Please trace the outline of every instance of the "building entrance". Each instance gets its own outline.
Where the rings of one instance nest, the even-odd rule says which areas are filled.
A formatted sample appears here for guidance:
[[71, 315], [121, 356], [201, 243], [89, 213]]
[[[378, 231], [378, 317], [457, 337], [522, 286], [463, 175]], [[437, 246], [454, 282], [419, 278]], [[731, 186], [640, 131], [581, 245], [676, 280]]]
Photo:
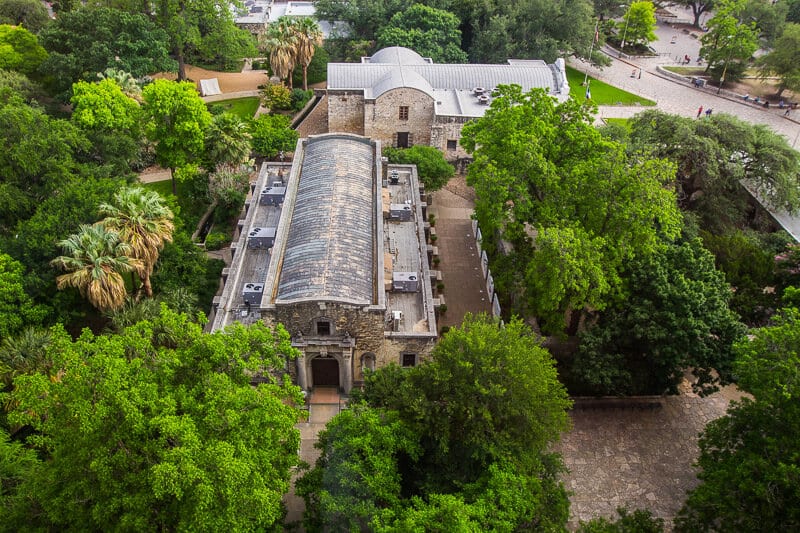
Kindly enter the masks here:
[[311, 361], [312, 365], [312, 380], [314, 387], [325, 386], [332, 386], [339, 387], [339, 363], [335, 358], [327, 357], [317, 357]]

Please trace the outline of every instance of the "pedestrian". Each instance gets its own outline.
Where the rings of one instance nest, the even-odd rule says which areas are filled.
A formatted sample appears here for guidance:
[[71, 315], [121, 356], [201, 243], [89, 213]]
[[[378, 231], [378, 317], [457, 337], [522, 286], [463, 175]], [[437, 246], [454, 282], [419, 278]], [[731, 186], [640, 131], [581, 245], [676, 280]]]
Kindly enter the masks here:
[[712, 109], [710, 108], [709, 108], [705, 110], [706, 117], [710, 117], [712, 113]]
[[640, 67], [638, 75], [638, 79], [641, 79], [642, 74], [642, 70]]
[[789, 116], [790, 112], [792, 108], [789, 106], [787, 106], [785, 112], [784, 111], [784, 116]]
[[701, 105], [698, 110], [697, 113], [697, 117], [698, 119], [701, 115], [703, 111], [703, 106]]

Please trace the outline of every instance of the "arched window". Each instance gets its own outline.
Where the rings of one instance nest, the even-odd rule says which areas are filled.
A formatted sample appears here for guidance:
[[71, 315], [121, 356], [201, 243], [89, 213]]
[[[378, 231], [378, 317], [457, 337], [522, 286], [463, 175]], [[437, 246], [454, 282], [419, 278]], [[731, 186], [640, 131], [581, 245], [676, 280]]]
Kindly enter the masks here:
[[361, 366], [362, 372], [366, 370], [375, 371], [376, 358], [374, 354], [370, 352], [366, 352], [361, 357]]

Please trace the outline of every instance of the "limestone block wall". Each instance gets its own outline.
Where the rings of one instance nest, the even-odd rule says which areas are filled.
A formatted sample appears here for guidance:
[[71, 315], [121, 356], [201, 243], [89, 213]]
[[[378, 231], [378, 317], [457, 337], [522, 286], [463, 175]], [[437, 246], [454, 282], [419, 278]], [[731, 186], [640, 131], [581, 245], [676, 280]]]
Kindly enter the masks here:
[[[473, 119], [465, 117], [441, 116], [437, 116], [431, 130], [431, 136], [430, 145], [435, 147], [440, 150], [448, 161], [455, 161], [471, 157], [460, 145], [461, 133], [464, 125]], [[447, 140], [456, 140], [456, 150], [448, 150], [447, 145]]]
[[328, 91], [328, 131], [332, 133], [339, 132], [352, 133], [361, 135], [365, 135], [364, 116], [365, 116], [363, 91]]
[[[397, 132], [410, 132], [410, 145], [429, 145], [431, 140], [431, 130], [434, 119], [434, 101], [430, 96], [418, 90], [409, 88], [399, 88], [388, 91], [373, 101], [365, 103], [364, 116], [364, 135], [379, 140], [387, 146], [395, 146]], [[400, 120], [400, 106], [409, 107], [407, 120]]]

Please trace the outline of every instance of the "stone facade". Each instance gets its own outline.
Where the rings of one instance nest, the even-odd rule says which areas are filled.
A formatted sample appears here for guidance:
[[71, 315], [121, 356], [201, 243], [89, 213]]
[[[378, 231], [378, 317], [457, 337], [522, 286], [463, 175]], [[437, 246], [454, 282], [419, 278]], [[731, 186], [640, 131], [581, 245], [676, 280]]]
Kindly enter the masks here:
[[470, 159], [470, 155], [459, 144], [462, 129], [464, 125], [474, 119], [470, 117], [446, 116], [437, 116], [431, 130], [431, 134], [430, 145], [437, 148], [445, 154], [445, 158], [449, 161], [458, 161]]
[[365, 124], [364, 101], [363, 91], [329, 91], [328, 96], [328, 128], [330, 132], [338, 132], [351, 133], [359, 135], [364, 135]]
[[[431, 141], [431, 130], [434, 120], [434, 103], [431, 97], [413, 88], [400, 88], [388, 92], [373, 100], [365, 100], [363, 112], [365, 136], [380, 140], [383, 145], [398, 147], [398, 133], [408, 133], [408, 148], [415, 144], [428, 145]], [[407, 108], [407, 118], [401, 118], [400, 107]]]

